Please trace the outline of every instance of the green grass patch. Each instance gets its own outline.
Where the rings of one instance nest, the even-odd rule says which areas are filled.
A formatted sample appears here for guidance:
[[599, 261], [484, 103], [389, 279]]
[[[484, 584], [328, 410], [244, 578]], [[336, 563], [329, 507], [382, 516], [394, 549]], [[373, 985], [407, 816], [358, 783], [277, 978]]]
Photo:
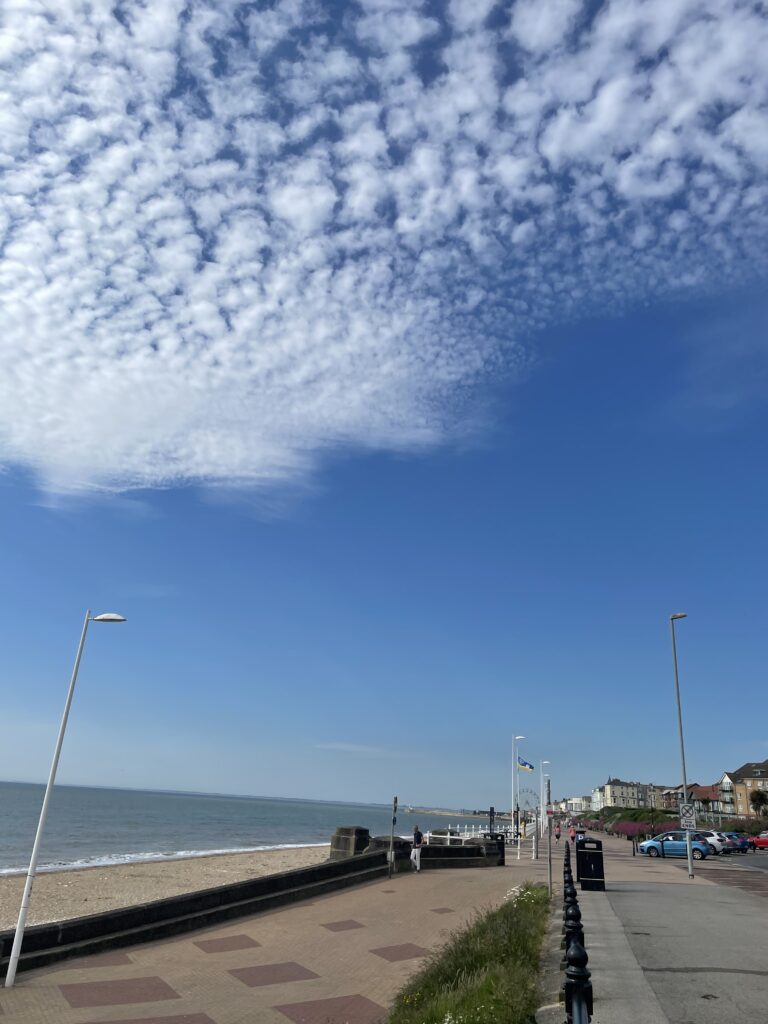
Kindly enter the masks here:
[[540, 953], [549, 911], [549, 901], [546, 887], [525, 885], [517, 895], [514, 890], [500, 907], [481, 913], [465, 929], [454, 934], [447, 945], [429, 959], [424, 968], [398, 993], [388, 1024], [488, 1024], [528, 1024], [532, 1021], [537, 1002]]

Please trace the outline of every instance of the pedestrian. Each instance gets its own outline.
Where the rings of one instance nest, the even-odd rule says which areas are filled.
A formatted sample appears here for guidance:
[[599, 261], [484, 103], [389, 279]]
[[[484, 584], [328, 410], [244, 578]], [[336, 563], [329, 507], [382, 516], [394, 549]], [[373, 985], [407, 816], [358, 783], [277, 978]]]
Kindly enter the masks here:
[[560, 844], [559, 843], [559, 841], [561, 834], [561, 828], [559, 823], [557, 823], [555, 827], [555, 835], [556, 843]]
[[575, 843], [576, 835], [576, 829], [572, 824], [569, 830], [569, 836], [571, 843]]
[[421, 849], [424, 844], [424, 837], [417, 824], [413, 829], [413, 846], [410, 857], [414, 871], [420, 871], [420, 865]]

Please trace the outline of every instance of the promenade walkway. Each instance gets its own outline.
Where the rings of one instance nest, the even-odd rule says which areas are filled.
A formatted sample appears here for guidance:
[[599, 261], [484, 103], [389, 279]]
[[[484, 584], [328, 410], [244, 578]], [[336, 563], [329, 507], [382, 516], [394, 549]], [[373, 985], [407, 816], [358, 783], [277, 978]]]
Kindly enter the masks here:
[[526, 858], [518, 862], [511, 851], [508, 866], [478, 869], [440, 869], [396, 876], [281, 909], [171, 939], [62, 963], [19, 974], [14, 989], [0, 989], [0, 1024], [234, 1024], [373, 1024], [384, 1019], [392, 999], [430, 951], [443, 944], [451, 932], [469, 920], [477, 909], [498, 905], [510, 889], [527, 880], [546, 881], [546, 860], [531, 861], [529, 846]]
[[[13, 990], [0, 989], [0, 1024], [287, 1024], [379, 1024], [397, 992], [430, 952], [481, 909], [499, 904], [510, 889], [524, 881], [546, 881], [546, 860], [531, 861], [528, 857], [499, 868], [436, 870], [398, 876], [175, 938], [19, 974]], [[631, 843], [605, 839], [607, 893], [578, 893], [595, 991], [595, 1024], [722, 1024], [723, 1019], [768, 1020], [768, 972], [764, 960], [766, 924], [768, 920], [768, 872], [760, 869], [768, 856], [719, 858], [696, 864], [696, 880], [689, 882], [684, 861], [631, 857]], [[559, 981], [559, 922], [555, 922], [543, 984], [554, 1005], [538, 1012], [540, 1024], [563, 1024], [563, 1008], [555, 1003]], [[557, 885], [562, 881], [562, 850], [556, 852], [554, 876]]]

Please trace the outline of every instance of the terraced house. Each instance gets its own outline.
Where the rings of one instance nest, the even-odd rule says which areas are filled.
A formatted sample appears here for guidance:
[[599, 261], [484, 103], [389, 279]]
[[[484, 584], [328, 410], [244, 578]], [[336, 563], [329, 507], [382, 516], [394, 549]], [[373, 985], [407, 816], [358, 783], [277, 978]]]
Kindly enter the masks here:
[[665, 788], [651, 783], [629, 782], [615, 778], [609, 778], [604, 787], [600, 787], [602, 794], [602, 806], [633, 808], [659, 808], [663, 805], [661, 797]]

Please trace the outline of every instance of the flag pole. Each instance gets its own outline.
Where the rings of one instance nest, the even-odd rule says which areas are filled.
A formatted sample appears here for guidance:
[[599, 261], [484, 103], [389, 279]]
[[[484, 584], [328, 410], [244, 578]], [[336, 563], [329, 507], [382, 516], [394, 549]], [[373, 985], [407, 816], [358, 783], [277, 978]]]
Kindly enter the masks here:
[[519, 763], [519, 752], [515, 762], [516, 783], [517, 791], [516, 803], [517, 815], [517, 859], [521, 860], [521, 834], [522, 826], [520, 817], [519, 794], [520, 796], [519, 773], [520, 768]]
[[512, 782], [511, 813], [513, 834], [513, 838], [515, 837], [516, 829], [516, 819], [515, 810], [516, 802], [515, 779], [516, 749], [516, 739], [513, 733], [512, 746]]

